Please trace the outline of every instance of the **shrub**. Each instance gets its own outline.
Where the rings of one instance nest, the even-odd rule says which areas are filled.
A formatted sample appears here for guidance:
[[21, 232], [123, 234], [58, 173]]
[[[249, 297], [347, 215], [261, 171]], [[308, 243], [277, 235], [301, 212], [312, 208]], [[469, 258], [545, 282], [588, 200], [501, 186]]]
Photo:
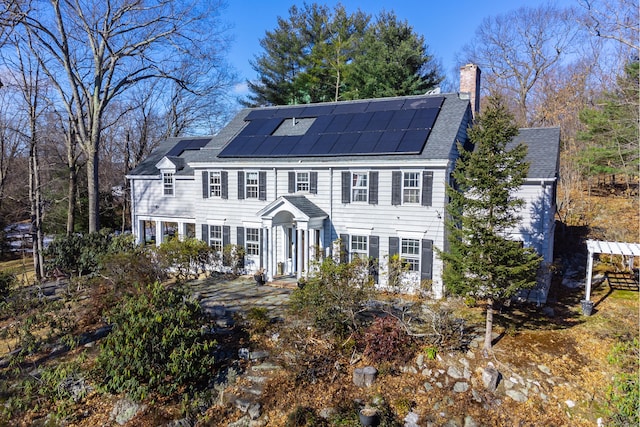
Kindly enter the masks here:
[[241, 245], [228, 244], [224, 246], [223, 251], [223, 265], [231, 268], [233, 274], [237, 275], [244, 267], [245, 248]]
[[105, 254], [118, 252], [123, 248], [133, 245], [133, 242], [127, 245], [127, 239], [134, 239], [130, 237], [117, 238], [114, 243], [110, 230], [105, 229], [98, 232], [83, 234], [74, 234], [56, 237], [54, 240], [44, 252], [45, 260], [45, 268], [47, 272], [51, 272], [57, 269], [63, 272], [80, 276], [85, 275], [93, 275], [97, 274], [100, 268], [100, 261]]
[[364, 332], [361, 339], [362, 344], [364, 347], [364, 354], [368, 359], [374, 363], [389, 361], [405, 362], [411, 358], [410, 348], [412, 343], [412, 339], [402, 327], [397, 319], [390, 316], [384, 317], [377, 317], [369, 327]]
[[293, 411], [288, 414], [287, 417], [285, 427], [308, 427], [316, 426], [325, 425], [324, 421], [321, 417], [317, 416], [315, 412], [312, 408], [303, 406], [296, 406]]
[[610, 404], [608, 408], [608, 414], [615, 425], [628, 426], [640, 425], [639, 403], [640, 399], [640, 343], [638, 338], [623, 340], [614, 345], [608, 357], [608, 362], [618, 368], [619, 372], [615, 374], [613, 382], [607, 393]]
[[17, 280], [16, 276], [14, 272], [10, 271], [2, 270], [4, 271], [0, 271], [0, 303], [6, 301], [13, 287], [15, 287]]
[[113, 323], [113, 332], [103, 341], [97, 361], [97, 372], [107, 390], [111, 392], [127, 392], [138, 401], [153, 392], [168, 396], [183, 388], [187, 391], [197, 391], [214, 372], [214, 358], [211, 352], [215, 342], [204, 334], [205, 316], [198, 303], [190, 299], [184, 288], [179, 287], [167, 288], [158, 283], [146, 287], [140, 294], [126, 298], [123, 302], [112, 310], [109, 321]]
[[268, 315], [268, 310], [263, 307], [251, 307], [247, 313], [248, 329], [251, 334], [260, 334], [265, 332], [270, 323], [270, 319]]
[[201, 272], [206, 272], [206, 266], [210, 261], [212, 251], [209, 245], [204, 241], [193, 238], [187, 238], [183, 240], [176, 238], [172, 238], [167, 241], [162, 243], [157, 250], [158, 255], [164, 268], [173, 270], [177, 281], [182, 283], [190, 278], [197, 278]]
[[356, 259], [348, 263], [337, 264], [332, 258], [326, 258], [320, 265], [318, 272], [312, 277], [308, 279], [305, 287], [292, 291], [290, 308], [295, 311], [302, 311], [310, 315], [319, 328], [341, 334], [357, 330], [359, 326], [358, 314], [366, 309], [366, 304], [369, 300], [373, 290], [372, 280], [368, 274], [368, 260]]

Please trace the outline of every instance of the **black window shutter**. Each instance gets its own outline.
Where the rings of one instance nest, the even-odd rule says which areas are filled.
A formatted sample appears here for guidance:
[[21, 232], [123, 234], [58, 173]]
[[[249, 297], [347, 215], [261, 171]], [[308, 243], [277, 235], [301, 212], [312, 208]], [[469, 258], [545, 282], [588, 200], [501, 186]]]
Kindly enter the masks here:
[[291, 171], [289, 172], [288, 173], [288, 193], [295, 193], [296, 189], [296, 176], [295, 172]]
[[265, 201], [267, 198], [267, 176], [266, 171], [260, 171], [259, 174], [259, 200]]
[[397, 237], [389, 237], [389, 257], [399, 254], [399, 238]]
[[369, 254], [370, 260], [369, 269], [369, 273], [372, 277], [374, 283], [378, 283], [379, 273], [379, 236], [369, 236]]
[[423, 239], [422, 242], [421, 265], [421, 280], [432, 280], [433, 255], [433, 241], [431, 240]]
[[207, 224], [202, 224], [202, 235], [201, 239], [208, 244], [209, 242], [209, 228]]
[[229, 245], [230, 243], [230, 226], [223, 226], [223, 247]]
[[342, 174], [342, 203], [350, 203], [351, 197], [351, 187], [350, 183], [351, 177], [351, 173], [348, 171], [343, 171]]
[[373, 171], [369, 173], [369, 204], [378, 204], [378, 171]]
[[402, 199], [402, 171], [392, 171], [392, 205], [401, 205]]
[[433, 179], [433, 172], [429, 171], [423, 171], [422, 188], [422, 206], [432, 206]]
[[244, 199], [245, 194], [244, 183], [245, 185], [244, 178], [244, 172], [242, 171], [238, 171], [238, 199]]
[[313, 194], [317, 194], [318, 174], [317, 172], [310, 172], [310, 193]]
[[341, 243], [340, 252], [340, 262], [343, 263], [347, 263], [349, 259], [349, 250], [348, 252], [349, 244], [349, 235], [347, 234], [340, 234]]
[[226, 171], [222, 171], [221, 174], [221, 195], [222, 199], [228, 199], [228, 172]]
[[207, 171], [203, 171], [202, 174], [202, 197], [204, 198], [208, 198], [210, 193], [209, 188], [209, 174]]
[[244, 246], [244, 227], [237, 227], [237, 245], [242, 246]]

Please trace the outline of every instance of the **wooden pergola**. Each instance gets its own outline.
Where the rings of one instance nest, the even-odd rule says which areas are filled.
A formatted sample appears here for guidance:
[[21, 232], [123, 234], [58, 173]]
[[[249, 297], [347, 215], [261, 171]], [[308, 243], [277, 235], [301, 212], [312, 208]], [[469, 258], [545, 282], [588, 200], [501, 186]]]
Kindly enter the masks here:
[[588, 257], [585, 288], [586, 294], [585, 300], [590, 302], [591, 290], [591, 286], [594, 254], [600, 254], [621, 255], [626, 257], [630, 257], [628, 265], [631, 271], [633, 267], [634, 257], [640, 257], [640, 244], [636, 243], [609, 242], [605, 241], [587, 240]]

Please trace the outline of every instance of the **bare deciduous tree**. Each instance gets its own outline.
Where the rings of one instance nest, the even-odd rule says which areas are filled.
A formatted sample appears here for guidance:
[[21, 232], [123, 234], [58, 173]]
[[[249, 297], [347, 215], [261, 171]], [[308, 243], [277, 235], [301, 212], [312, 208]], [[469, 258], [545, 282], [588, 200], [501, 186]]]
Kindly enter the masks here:
[[[78, 0], [50, 0], [31, 4], [32, 8], [22, 19], [23, 28], [32, 35], [35, 42], [33, 52], [58, 93], [58, 98], [71, 120], [73, 131], [86, 157], [87, 165], [89, 210], [89, 232], [99, 230], [99, 163], [105, 112], [111, 103], [135, 84], [148, 79], [172, 79], [187, 88], [190, 82], [182, 80], [177, 72], [187, 58], [202, 61], [205, 50], [213, 46], [223, 49], [226, 41], [221, 35], [222, 29], [216, 20], [222, 2], [177, 1], [111, 0], [85, 2]], [[215, 68], [217, 58], [208, 57]]]
[[491, 94], [499, 94], [514, 104], [513, 108], [517, 122], [521, 125], [533, 125], [534, 120], [532, 104], [540, 91], [539, 82], [572, 51], [572, 46], [579, 33], [579, 27], [573, 18], [572, 10], [560, 9], [547, 4], [535, 7], [523, 7], [502, 15], [485, 18], [476, 31], [473, 41], [465, 46], [459, 58], [459, 62], [464, 63], [472, 62], [480, 66], [484, 73], [483, 88]]
[[636, 57], [640, 48], [640, 13], [637, 0], [579, 0], [579, 4], [587, 11], [583, 21], [592, 34], [599, 37], [616, 41], [635, 51]]

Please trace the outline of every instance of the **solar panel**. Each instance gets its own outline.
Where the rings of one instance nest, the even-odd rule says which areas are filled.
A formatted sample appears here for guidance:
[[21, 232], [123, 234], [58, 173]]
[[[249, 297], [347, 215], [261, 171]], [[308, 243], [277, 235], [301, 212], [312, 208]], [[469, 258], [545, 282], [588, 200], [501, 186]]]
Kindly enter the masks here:
[[405, 132], [401, 141], [398, 147], [397, 146], [397, 151], [402, 152], [409, 152], [420, 153], [425, 145], [427, 138], [430, 132], [429, 130], [410, 130]]
[[378, 111], [374, 113], [372, 118], [365, 129], [366, 131], [381, 130], [386, 130], [393, 115], [394, 111]]
[[284, 136], [273, 150], [272, 149], [271, 156], [286, 156], [290, 154], [293, 149], [297, 146], [302, 138], [301, 136]]
[[372, 151], [379, 154], [384, 153], [395, 153], [405, 132], [393, 130], [384, 132], [376, 145]]
[[333, 114], [343, 114], [350, 113], [348, 114], [360, 113], [364, 113], [369, 103], [359, 102], [355, 103], [349, 102], [345, 102], [347, 103], [337, 104], [333, 110]]
[[[303, 105], [251, 111], [246, 118], [249, 122], [240, 133], [220, 152], [219, 157], [288, 157], [354, 155], [369, 155], [399, 153], [420, 153], [424, 147], [444, 101], [444, 97], [428, 97], [405, 98], [368, 101], [352, 101], [344, 103]], [[310, 117], [309, 125], [296, 135], [286, 132], [274, 136], [274, 132], [280, 127], [283, 121], [293, 117], [302, 119]], [[182, 150], [186, 147], [202, 147], [210, 140], [200, 139], [179, 146]]]
[[359, 134], [353, 133], [346, 133], [342, 134], [336, 135], [336, 141], [332, 148], [331, 155], [350, 154], [358, 139]]
[[251, 110], [244, 119], [253, 121], [254, 120], [269, 119], [273, 117], [276, 110], [275, 108], [271, 108], [267, 109], [259, 109]]
[[439, 109], [417, 109], [409, 127], [411, 129], [428, 129], [432, 128], [435, 122], [437, 116], [439, 112]]
[[316, 143], [319, 138], [319, 134], [311, 134], [307, 133], [307, 134], [303, 136], [291, 150], [290, 153], [292, 155], [303, 155], [309, 152], [312, 146]]
[[319, 134], [324, 133], [327, 127], [332, 121], [333, 117], [328, 115], [320, 116], [316, 118], [316, 119], [307, 132], [307, 134]]
[[169, 150], [166, 155], [172, 157], [176, 157], [181, 155], [184, 151], [191, 150], [198, 150], [206, 145], [210, 140], [209, 138], [203, 138], [199, 139], [193, 139], [183, 140], [179, 141], [176, 145]]
[[325, 131], [328, 133], [337, 133], [344, 132], [348, 127], [351, 120], [354, 115], [352, 114], [341, 114], [339, 115], [329, 116], [333, 118], [327, 127]]
[[408, 129], [410, 125], [411, 121], [415, 114], [415, 110], [398, 110], [394, 112], [390, 122], [387, 129]]
[[306, 107], [296, 106], [297, 107], [280, 108], [275, 111], [274, 117], [285, 118], [299, 117], [303, 117], [303, 112], [305, 108]]
[[302, 112], [300, 117], [315, 117], [319, 116], [332, 114], [333, 110], [335, 106], [333, 105], [312, 104], [310, 105], [306, 105], [303, 112]]
[[402, 108], [405, 109], [415, 109], [436, 108], [440, 108], [444, 100], [444, 97], [424, 97], [422, 98], [414, 98], [405, 100], [404, 104]]
[[332, 149], [336, 141], [336, 136], [331, 134], [322, 134], [318, 139], [315, 144], [311, 147], [307, 154], [310, 155], [328, 155], [332, 153]]
[[371, 153], [381, 136], [383, 132], [364, 132], [359, 135], [358, 139], [351, 152], [353, 154], [364, 154]]
[[402, 108], [405, 101], [404, 99], [394, 99], [390, 100], [370, 102], [366, 110], [370, 112], [383, 111], [396, 110]]

